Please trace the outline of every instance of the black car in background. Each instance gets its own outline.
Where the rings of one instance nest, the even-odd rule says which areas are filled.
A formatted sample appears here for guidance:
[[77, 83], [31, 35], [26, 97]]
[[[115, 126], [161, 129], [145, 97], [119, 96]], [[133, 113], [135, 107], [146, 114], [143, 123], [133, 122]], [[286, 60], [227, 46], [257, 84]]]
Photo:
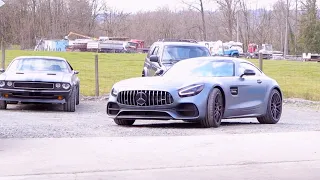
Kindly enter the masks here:
[[78, 72], [73, 69], [66, 59], [58, 57], [40, 56], [21, 56], [13, 59], [6, 70], [0, 70], [0, 109], [7, 109], [7, 104], [28, 103], [40, 103], [63, 104], [64, 111], [73, 112], [76, 110], [76, 105], [79, 105], [80, 80], [77, 76]]
[[205, 46], [198, 43], [194, 40], [188, 39], [162, 39], [153, 43], [150, 48], [144, 63], [144, 66], [142, 72], [142, 77], [147, 76], [153, 76], [162, 74], [178, 61], [191, 58], [207, 56], [211, 56], [209, 49]]

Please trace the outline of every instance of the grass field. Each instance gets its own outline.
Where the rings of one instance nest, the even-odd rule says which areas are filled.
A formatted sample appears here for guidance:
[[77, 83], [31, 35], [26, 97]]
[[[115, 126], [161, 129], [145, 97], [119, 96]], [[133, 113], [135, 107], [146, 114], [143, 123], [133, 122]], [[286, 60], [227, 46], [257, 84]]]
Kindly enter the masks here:
[[[268, 75], [278, 81], [284, 93], [285, 97], [291, 97], [302, 98], [310, 100], [316, 100], [320, 101], [320, 95], [319, 91], [320, 87], [320, 63], [312, 62], [277, 61], [275, 60], [265, 60], [263, 64], [263, 71]], [[145, 56], [145, 54], [99, 54], [99, 72], [100, 94], [105, 94], [109, 92], [113, 84], [118, 81], [127, 78], [141, 76], [141, 73]], [[95, 53], [79, 52], [38, 52], [30, 51], [10, 50], [6, 52], [6, 64], [7, 66], [14, 57], [25, 55], [38, 55], [59, 56], [68, 59], [73, 67], [80, 72], [79, 76], [81, 80], [81, 94], [88, 96], [94, 95], [95, 89], [94, 57]], [[252, 62], [258, 65], [258, 60], [252, 60]]]

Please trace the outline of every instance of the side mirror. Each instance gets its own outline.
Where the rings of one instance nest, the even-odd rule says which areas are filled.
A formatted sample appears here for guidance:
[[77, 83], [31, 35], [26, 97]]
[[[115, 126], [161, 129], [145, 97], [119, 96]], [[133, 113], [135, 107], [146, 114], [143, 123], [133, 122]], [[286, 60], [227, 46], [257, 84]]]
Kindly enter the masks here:
[[159, 62], [159, 59], [157, 55], [151, 55], [150, 57], [150, 61], [153, 62]]
[[164, 72], [164, 70], [163, 69], [159, 69], [155, 72], [155, 76], [161, 76]]
[[0, 69], [0, 73], [4, 73], [5, 71], [5, 69]]
[[74, 71], [74, 74], [79, 74], [79, 71]]
[[246, 69], [242, 75], [240, 77], [242, 78], [244, 76], [254, 76], [255, 74], [256, 73], [252, 70], [248, 69]]

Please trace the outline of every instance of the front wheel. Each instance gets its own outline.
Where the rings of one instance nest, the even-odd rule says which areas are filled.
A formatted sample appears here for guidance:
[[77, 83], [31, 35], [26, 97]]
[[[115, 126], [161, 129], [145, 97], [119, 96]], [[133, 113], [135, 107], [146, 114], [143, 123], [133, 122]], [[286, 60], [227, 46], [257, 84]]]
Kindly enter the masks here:
[[257, 117], [257, 120], [262, 124], [276, 124], [280, 120], [282, 112], [282, 98], [279, 91], [275, 89], [271, 92], [268, 102], [268, 104], [267, 111], [265, 115], [260, 117]]
[[130, 126], [134, 124], [135, 120], [133, 120], [129, 119], [131, 120], [121, 119], [116, 118], [115, 120], [114, 118], [114, 122], [118, 125], [125, 126]]
[[76, 105], [79, 105], [80, 103], [80, 84], [77, 88], [76, 101]]
[[76, 97], [77, 99], [76, 94], [76, 93], [73, 89], [71, 96], [70, 97], [64, 105], [64, 111], [69, 112], [75, 112], [76, 108]]
[[207, 128], [214, 127], [216, 128], [220, 126], [224, 111], [224, 99], [222, 93], [218, 88], [214, 88], [212, 92], [210, 93], [209, 98], [207, 104], [207, 111], [205, 119], [201, 120], [200, 123], [202, 127]]
[[5, 101], [0, 101], [0, 109], [7, 109], [7, 102]]

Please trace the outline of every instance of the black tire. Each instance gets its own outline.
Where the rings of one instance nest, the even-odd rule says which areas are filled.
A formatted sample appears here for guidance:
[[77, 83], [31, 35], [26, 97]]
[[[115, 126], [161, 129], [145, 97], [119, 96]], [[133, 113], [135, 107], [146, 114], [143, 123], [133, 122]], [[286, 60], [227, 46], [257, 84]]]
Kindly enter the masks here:
[[71, 95], [70, 97], [64, 105], [64, 111], [69, 112], [75, 112], [76, 108], [76, 91], [73, 90]]
[[274, 124], [278, 123], [281, 117], [282, 111], [282, 99], [281, 95], [279, 91], [275, 89], [273, 89], [271, 93], [269, 98], [268, 103], [267, 111], [265, 115], [260, 117], [257, 117], [257, 120], [262, 124]]
[[132, 119], [128, 120], [122, 119], [116, 119], [118, 118], [114, 119], [114, 121], [117, 125], [126, 126], [130, 126], [134, 124], [135, 120], [130, 120]]
[[216, 128], [220, 126], [221, 124], [221, 120], [223, 116], [224, 112], [224, 99], [222, 93], [218, 88], [214, 88], [212, 92], [210, 93], [207, 104], [207, 109], [206, 118], [201, 120], [200, 123], [203, 128], [208, 128], [212, 127]]
[[0, 109], [7, 109], [7, 102], [5, 101], [0, 101]]
[[80, 103], [80, 85], [78, 85], [77, 90], [76, 97], [77, 95], [76, 100], [76, 105], [79, 105]]
[[240, 56], [237, 54], [233, 54], [232, 57], [238, 58]]

